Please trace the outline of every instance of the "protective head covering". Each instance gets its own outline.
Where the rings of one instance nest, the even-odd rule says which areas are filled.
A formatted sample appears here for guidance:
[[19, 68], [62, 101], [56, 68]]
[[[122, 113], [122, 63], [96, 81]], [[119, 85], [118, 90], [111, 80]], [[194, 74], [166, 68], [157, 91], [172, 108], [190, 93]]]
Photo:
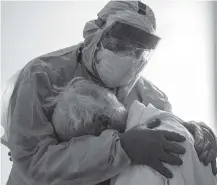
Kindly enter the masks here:
[[69, 141], [72, 137], [76, 137], [86, 135], [100, 135], [103, 130], [108, 129], [114, 129], [124, 133], [125, 129], [127, 116], [127, 112], [125, 108], [117, 99], [115, 95], [108, 90], [90, 81], [78, 77], [73, 79], [66, 87], [63, 87], [59, 95], [55, 97], [48, 98], [49, 102], [43, 106], [46, 108], [54, 107], [55, 104], [54, 112], [52, 118], [52, 123], [54, 126], [57, 135], [60, 141]]
[[[104, 84], [110, 88], [113, 88], [128, 85], [132, 78], [136, 75], [135, 73], [146, 64], [149, 56], [151, 52], [156, 46], [158, 42], [159, 38], [141, 29], [119, 21], [111, 21], [113, 22], [103, 33], [100, 40], [99, 45], [99, 50], [96, 50], [95, 65], [93, 66], [96, 72]], [[107, 23], [108, 25], [110, 20], [109, 19]]]
[[[88, 22], [85, 26], [83, 34], [85, 39], [82, 54], [82, 61], [86, 68], [90, 72], [101, 81], [104, 86], [112, 88], [117, 87], [119, 88], [118, 97], [119, 100], [123, 101], [130, 91], [139, 77], [139, 74], [145, 66], [150, 55], [155, 48], [159, 40], [154, 34], [156, 27], [155, 17], [153, 12], [150, 8], [139, 1], [110, 1], [98, 14], [98, 19]], [[124, 66], [123, 61], [127, 61]]]

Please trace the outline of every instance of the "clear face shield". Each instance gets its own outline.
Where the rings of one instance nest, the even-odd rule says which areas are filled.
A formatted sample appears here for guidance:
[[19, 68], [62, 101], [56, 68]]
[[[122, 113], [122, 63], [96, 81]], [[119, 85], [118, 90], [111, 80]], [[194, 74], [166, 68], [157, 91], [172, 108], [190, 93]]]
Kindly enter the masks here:
[[104, 48], [109, 50], [120, 56], [129, 56], [138, 59], [144, 58], [146, 61], [150, 55], [156, 47], [159, 42], [160, 38], [141, 29], [122, 22], [114, 22], [112, 25], [105, 30], [101, 38], [101, 43]]
[[127, 85], [137, 74], [146, 64], [157, 45], [160, 39], [160, 38], [141, 29], [133, 26], [126, 23], [120, 22], [115, 22], [105, 30], [102, 35], [99, 44], [99, 52], [95, 58], [96, 59], [95, 70], [102, 81], [106, 86], [112, 88]]

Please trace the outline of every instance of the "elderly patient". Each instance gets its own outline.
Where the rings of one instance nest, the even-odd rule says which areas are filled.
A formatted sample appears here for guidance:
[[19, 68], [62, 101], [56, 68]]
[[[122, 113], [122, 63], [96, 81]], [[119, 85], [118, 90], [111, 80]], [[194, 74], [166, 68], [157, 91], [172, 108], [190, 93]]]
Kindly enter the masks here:
[[82, 78], [74, 78], [65, 88], [58, 96], [50, 99], [51, 105], [56, 104], [52, 118], [52, 122], [54, 126], [55, 130], [60, 141], [69, 141], [72, 137], [76, 137], [86, 135], [92, 135], [99, 136], [103, 130], [108, 129], [114, 129], [120, 132], [124, 132], [125, 131], [127, 116], [127, 112], [124, 106], [119, 102], [114, 94], [106, 89], [95, 84]]
[[138, 129], [146, 128], [148, 124], [157, 118], [161, 120], [161, 125], [155, 129], [174, 131], [186, 137], [186, 141], [182, 145], [186, 150], [185, 155], [181, 156], [184, 165], [178, 166], [171, 166], [166, 164], [164, 165], [173, 172], [173, 179], [167, 179], [155, 170], [147, 166], [140, 166], [132, 164], [121, 173], [110, 181], [112, 185], [162, 185], [166, 184], [175, 185], [213, 185], [217, 184], [216, 180], [212, 173], [210, 166], [205, 167], [199, 160], [196, 152], [194, 148], [194, 140], [190, 133], [180, 124], [181, 119], [170, 113], [156, 109], [155, 107], [150, 104], [147, 107], [137, 101], [134, 102], [128, 112], [123, 105], [119, 102], [114, 94], [108, 90], [96, 84], [82, 78], [75, 78], [67, 85], [57, 97], [53, 97], [49, 99], [50, 103], [45, 105], [45, 107], [55, 105], [52, 121], [57, 135], [60, 141], [69, 141], [72, 137], [76, 137], [86, 135], [100, 135], [103, 130], [108, 129], [114, 129], [119, 131], [120, 133], [128, 130], [133, 127], [138, 127]]

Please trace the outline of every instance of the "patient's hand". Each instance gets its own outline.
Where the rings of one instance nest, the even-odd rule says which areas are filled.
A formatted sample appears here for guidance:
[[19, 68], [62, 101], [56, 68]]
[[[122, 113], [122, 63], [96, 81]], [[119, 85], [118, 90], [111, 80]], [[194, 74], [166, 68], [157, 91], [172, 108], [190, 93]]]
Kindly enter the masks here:
[[195, 141], [194, 146], [200, 160], [201, 161], [207, 166], [210, 162], [211, 163], [212, 169], [213, 174], [216, 175], [217, 173], [216, 161], [217, 153], [217, 145], [214, 133], [212, 131], [209, 127], [202, 122], [190, 121], [191, 122], [187, 122], [183, 123], [183, 126], [187, 128], [189, 132], [193, 135]]

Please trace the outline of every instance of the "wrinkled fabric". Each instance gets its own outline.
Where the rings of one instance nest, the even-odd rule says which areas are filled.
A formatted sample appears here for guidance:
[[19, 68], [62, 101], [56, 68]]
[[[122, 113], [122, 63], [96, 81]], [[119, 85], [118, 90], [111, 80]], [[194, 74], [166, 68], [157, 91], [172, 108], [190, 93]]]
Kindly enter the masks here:
[[181, 166], [175, 166], [164, 164], [173, 174], [173, 179], [167, 179], [159, 173], [153, 169], [147, 166], [132, 165], [128, 167], [117, 176], [111, 180], [111, 185], [149, 185], [151, 184], [158, 185], [217, 185], [217, 178], [213, 175], [210, 164], [206, 167], [199, 160], [196, 152], [194, 148], [194, 141], [193, 137], [180, 123], [181, 119], [170, 113], [156, 109], [153, 105], [149, 104], [147, 107], [135, 100], [130, 109], [127, 122], [126, 131], [133, 127], [138, 126], [142, 129], [143, 128], [147, 128], [147, 124], [156, 119], [157, 118], [161, 119], [161, 125], [153, 129], [159, 130], [163, 130], [172, 131], [180, 134], [186, 137], [186, 142], [180, 143], [186, 150], [186, 154], [178, 156], [182, 159], [183, 163]]
[[8, 140], [10, 136], [10, 134], [9, 130], [11, 121], [10, 118], [10, 111], [8, 111], [8, 109], [10, 98], [12, 94], [13, 90], [15, 87], [16, 82], [21, 72], [21, 70], [19, 70], [9, 78], [6, 82], [2, 88], [1, 86], [1, 96], [1, 124], [4, 129], [5, 134], [1, 138], [3, 142]]
[[[47, 109], [43, 106], [48, 103], [47, 98], [59, 95], [58, 87], [65, 87], [75, 77], [82, 77], [97, 84], [96, 76], [92, 68], [96, 46], [99, 41], [102, 30], [95, 23], [95, 19], [86, 24], [83, 33], [85, 38], [84, 42], [37, 57], [27, 63], [20, 71], [16, 77], [13, 85], [5, 115], [2, 124], [5, 130], [4, 135], [1, 139], [2, 144], [8, 147], [12, 155], [13, 164], [7, 185], [46, 185], [77, 184], [94, 185], [102, 182], [108, 184], [107, 180], [119, 173], [130, 164], [130, 160], [121, 147], [118, 132], [112, 129], [103, 131], [99, 136], [84, 136], [74, 137], [69, 141], [61, 142], [58, 137], [52, 124], [52, 118], [54, 107]], [[163, 110], [171, 109], [171, 106], [166, 95], [147, 80], [138, 76], [134, 77], [128, 86], [117, 91], [117, 89], [111, 90], [115, 92], [127, 110], [135, 99], [145, 104], [151, 103], [156, 107]], [[108, 16], [110, 12], [118, 8], [121, 10], [131, 6], [132, 2], [124, 2], [103, 10], [100, 14]], [[137, 21], [141, 21], [138, 25], [144, 25], [148, 22], [137, 17]], [[140, 9], [134, 7], [137, 13]], [[124, 14], [120, 19], [124, 19]], [[111, 2], [110, 4], [117, 2]]]
[[[36, 58], [31, 61], [23, 68], [18, 81], [15, 85], [8, 109], [11, 113], [9, 125], [11, 125], [4, 134], [10, 133], [10, 137], [2, 137], [1, 142], [9, 148], [12, 154], [13, 165], [7, 185], [12, 185], [16, 184], [20, 185], [41, 184], [49, 185], [62, 184], [96, 184], [112, 177], [117, 174], [130, 164], [130, 160], [120, 145], [118, 134], [115, 130], [106, 130], [99, 136], [84, 136], [73, 138], [68, 142], [61, 142], [59, 141], [52, 125], [52, 121], [53, 109], [46, 110], [43, 105], [49, 102], [45, 100], [49, 97], [58, 95], [55, 86], [62, 86], [61, 84], [67, 85], [74, 77], [83, 77], [89, 80], [89, 76], [83, 66], [78, 63], [78, 51], [82, 44], [62, 49]], [[151, 103], [160, 109], [164, 110], [172, 107], [171, 106], [165, 94], [154, 86], [151, 82], [141, 77], [137, 82], [123, 105], [128, 109], [135, 99], [146, 104]]]
[[[42, 108], [46, 98], [56, 94], [53, 90], [54, 85], [66, 84], [72, 78], [77, 66], [77, 60], [72, 60], [77, 56], [73, 47], [71, 52], [62, 54], [58, 56], [58, 51], [46, 56], [42, 56], [29, 63], [24, 69], [21, 80], [18, 87], [13, 94], [10, 103], [12, 111], [10, 130], [10, 136], [8, 140], [10, 150], [11, 150], [14, 165], [10, 180], [15, 179], [11, 184], [18, 184], [22, 185], [29, 184], [69, 184], [96, 184], [102, 181], [109, 179], [128, 165], [130, 161], [120, 145], [118, 132], [114, 130], [105, 130], [99, 137], [91, 136], [75, 137], [67, 142], [60, 142], [56, 136], [51, 121], [52, 109], [46, 110]], [[18, 181], [14, 176], [18, 176], [23, 181]], [[97, 162], [95, 159], [97, 155]], [[102, 173], [103, 171], [103, 175], [98, 175]]]
[[118, 12], [123, 12], [124, 10], [128, 10], [132, 12], [140, 12], [140, 8], [145, 9], [144, 11], [145, 17], [142, 17], [142, 19], [146, 19], [153, 25], [153, 29], [157, 30], [156, 29], [156, 22], [154, 13], [150, 7], [146, 5], [144, 6], [146, 7], [141, 7], [140, 4], [142, 4], [138, 1], [109, 1], [104, 7], [97, 15], [103, 19], [106, 20], [108, 16], [109, 16]]

